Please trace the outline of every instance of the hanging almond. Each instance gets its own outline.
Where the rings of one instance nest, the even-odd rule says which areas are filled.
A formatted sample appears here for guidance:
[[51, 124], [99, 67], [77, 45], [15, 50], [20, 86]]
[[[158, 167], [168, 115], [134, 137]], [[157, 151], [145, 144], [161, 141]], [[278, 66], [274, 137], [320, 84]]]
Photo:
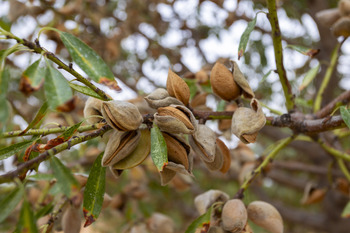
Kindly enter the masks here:
[[216, 148], [216, 135], [214, 131], [207, 126], [205, 125], [200, 124], [199, 123], [198, 128], [193, 136], [191, 134], [189, 137], [189, 141], [190, 145], [193, 150], [202, 160], [207, 162], [209, 163], [213, 162], [215, 158]]
[[122, 131], [130, 131], [138, 129], [141, 124], [143, 120], [142, 116], [136, 106], [130, 103], [123, 101], [114, 100], [110, 101], [103, 102], [102, 107], [102, 114], [105, 119], [110, 126], [117, 130]]
[[242, 231], [246, 225], [248, 216], [247, 215], [247, 210], [243, 202], [239, 199], [233, 199], [226, 202], [222, 210], [222, 226], [224, 230], [238, 233]]
[[157, 89], [145, 97], [145, 99], [151, 108], [157, 109], [161, 107], [166, 107], [172, 105], [182, 105], [183, 103], [179, 100], [169, 95], [168, 91], [162, 88], [159, 88]]
[[266, 123], [266, 119], [261, 107], [257, 99], [253, 98], [250, 104], [252, 108], [241, 107], [236, 110], [233, 115], [232, 120], [232, 124], [231, 129], [232, 133], [236, 135], [242, 142], [246, 144], [251, 143], [255, 143], [257, 135], [260, 130]]
[[230, 169], [231, 163], [231, 156], [230, 152], [228, 148], [225, 144], [224, 142], [219, 139], [217, 139], [216, 142], [217, 146], [216, 153], [221, 153], [223, 158], [223, 163], [220, 169], [220, 172], [225, 173]]
[[187, 106], [189, 102], [190, 96], [190, 91], [188, 86], [185, 81], [170, 69], [169, 68], [167, 82], [166, 84], [167, 90], [170, 96], [174, 97], [181, 101], [183, 104]]
[[270, 204], [262, 201], [254, 201], [249, 204], [247, 208], [248, 216], [248, 217], [252, 222], [261, 227], [267, 230], [272, 233], [283, 233], [283, 222], [282, 218], [280, 214], [276, 208]]
[[341, 17], [338, 21], [337, 20], [334, 24], [331, 29], [332, 33], [337, 37], [341, 36], [348, 37], [350, 36], [350, 16], [343, 16], [345, 17]]
[[204, 214], [215, 202], [224, 202], [228, 201], [229, 197], [229, 195], [219, 190], [210, 190], [208, 191], [203, 193], [195, 197], [194, 202], [195, 206], [197, 210], [200, 215]]

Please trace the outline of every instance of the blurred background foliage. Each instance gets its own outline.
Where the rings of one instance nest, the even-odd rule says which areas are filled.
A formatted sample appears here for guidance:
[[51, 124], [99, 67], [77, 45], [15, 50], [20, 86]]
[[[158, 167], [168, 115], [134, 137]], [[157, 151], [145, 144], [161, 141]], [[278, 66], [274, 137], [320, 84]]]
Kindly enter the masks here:
[[[200, 80], [197, 75], [199, 70], [208, 74], [213, 64], [218, 60], [228, 63], [229, 59], [237, 60], [237, 53], [240, 37], [246, 26], [260, 10], [267, 12], [265, 1], [213, 0], [96, 0], [80, 0], [72, 1], [56, 0], [0, 1], [0, 26], [11, 28], [12, 33], [33, 42], [40, 28], [48, 26], [72, 33], [94, 49], [112, 69], [123, 91], [119, 93], [107, 90], [114, 98], [128, 100], [143, 96], [158, 87], [164, 87], [169, 66], [182, 77], [194, 80], [193, 96], [198, 92], [208, 92], [208, 80]], [[289, 134], [290, 129], [278, 129], [268, 126], [263, 129], [256, 144], [247, 147], [242, 145], [224, 128], [219, 131], [217, 121], [207, 122], [224, 140], [231, 150], [233, 160], [230, 171], [226, 175], [208, 172], [199, 159], [195, 160], [194, 179], [177, 175], [170, 185], [164, 187], [160, 186], [158, 173], [150, 160], [124, 174], [117, 180], [107, 171], [106, 191], [111, 198], [109, 206], [103, 210], [97, 222], [81, 232], [132, 232], [133, 227], [149, 223], [152, 214], [158, 212], [168, 215], [175, 222], [176, 232], [183, 232], [198, 215], [193, 204], [193, 197], [209, 189], [219, 189], [233, 196], [239, 188], [238, 181], [244, 172], [260, 161], [265, 148]], [[331, 179], [329, 169], [332, 159], [315, 143], [298, 142], [292, 143], [248, 190], [244, 199], [246, 203], [258, 199], [264, 200], [276, 206], [285, 220], [285, 232], [349, 232], [350, 222], [339, 217], [350, 194], [339, 191], [341, 185], [350, 186], [335, 165]], [[330, 54], [338, 41], [331, 35], [329, 29], [319, 25], [314, 19], [318, 11], [337, 6], [337, 1], [327, 0], [277, 0], [278, 12], [282, 33], [285, 67], [295, 95], [299, 111], [311, 114], [314, 95], [319, 87], [330, 59]], [[277, 75], [273, 72], [263, 81], [263, 76], [275, 67], [270, 25], [265, 14], [259, 14], [256, 27], [252, 33], [246, 52], [239, 64], [260, 102], [285, 113], [282, 90]], [[43, 88], [27, 96], [19, 90], [21, 74], [38, 56], [27, 52], [20, 52], [7, 57], [6, 64], [12, 69], [7, 98], [12, 113], [7, 121], [0, 124], [6, 131], [20, 129], [31, 121], [43, 102]], [[106, 139], [93, 140], [60, 154], [60, 158], [75, 173], [88, 174], [94, 159], [105, 148]], [[349, 89], [350, 73], [349, 67], [350, 45], [348, 41], [343, 45], [337, 68], [325, 92], [323, 104], [328, 103], [345, 89]], [[28, 182], [26, 192], [35, 212], [43, 206], [60, 201], [49, 181], [34, 179]], [[43, 124], [73, 125], [82, 119], [82, 111], [86, 97], [77, 93], [75, 108], [71, 113], [49, 113]], [[71, 61], [68, 53], [56, 32], [44, 31], [40, 38], [40, 44], [66, 62]], [[316, 189], [327, 189], [325, 197], [317, 203], [306, 205], [301, 203], [305, 188], [311, 184]], [[312, 84], [302, 91], [298, 90], [305, 73], [320, 62], [321, 69]], [[285, 46], [289, 44], [300, 45], [321, 50], [314, 59], [305, 56]], [[12, 159], [0, 162], [2, 172], [11, 170], [20, 162], [23, 152]], [[18, 218], [18, 209], [0, 227], [0, 231], [6, 232], [12, 230]], [[216, 110], [220, 100], [209, 92], [206, 101], [206, 109]], [[44, 199], [40, 198], [41, 190], [49, 185], [51, 189]], [[16, 142], [16, 138], [0, 141], [0, 147]], [[11, 42], [1, 40], [0, 49], [11, 47]], [[2, 199], [11, 187], [1, 186]], [[42, 166], [39, 170], [46, 173], [50, 167]], [[60, 221], [56, 221], [55, 230], [60, 231]], [[253, 226], [255, 232], [265, 232], [260, 228]], [[68, 80], [73, 78], [68, 73], [62, 72]], [[274, 115], [268, 109], [264, 109], [266, 115]], [[342, 141], [346, 148], [348, 136]]]

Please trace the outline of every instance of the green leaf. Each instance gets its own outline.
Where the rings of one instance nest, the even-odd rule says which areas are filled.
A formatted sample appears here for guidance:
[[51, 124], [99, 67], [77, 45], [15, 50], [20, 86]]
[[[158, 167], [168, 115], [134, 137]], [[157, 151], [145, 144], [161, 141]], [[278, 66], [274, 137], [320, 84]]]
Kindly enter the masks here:
[[73, 35], [66, 32], [60, 32], [60, 37], [62, 41], [66, 47], [74, 62], [93, 80], [99, 83], [107, 84], [108, 86], [117, 90], [121, 88], [119, 88], [112, 72], [107, 65], [102, 59], [95, 51], [82, 41]]
[[6, 98], [6, 96], [8, 88], [10, 76], [10, 74], [9, 70], [5, 68], [6, 69], [0, 70], [0, 104], [1, 108], [0, 115], [0, 125], [5, 124], [6, 124], [7, 121], [10, 114], [10, 107]]
[[55, 69], [49, 64], [48, 65], [44, 86], [45, 90], [45, 92], [49, 107], [54, 110], [56, 110], [62, 105], [63, 105], [72, 98], [72, 91], [67, 81], [64, 77], [59, 71]]
[[0, 149], [0, 160], [6, 159], [7, 158], [15, 154], [25, 148], [32, 144], [34, 140], [37, 140], [37, 138], [29, 140], [28, 140], [18, 143], [12, 145], [4, 148]]
[[320, 68], [320, 63], [318, 63], [318, 65], [309, 70], [306, 74], [302, 82], [302, 83], [299, 88], [299, 91], [301, 91], [311, 83], [312, 81], [316, 76]]
[[[212, 207], [210, 207], [207, 211], [207, 212], [200, 216], [194, 221], [192, 223], [187, 229], [185, 233], [195, 233], [197, 228], [206, 229], [208, 229], [210, 224], [210, 218], [212, 210]], [[205, 230], [204, 232], [206, 232]]]
[[301, 53], [304, 55], [310, 56], [312, 58], [318, 54], [320, 50], [318, 49], [313, 49], [298, 45], [288, 45], [286, 46]]
[[36, 126], [45, 116], [47, 112], [48, 108], [48, 104], [46, 101], [41, 107], [32, 121], [26, 128], [26, 129], [22, 131], [19, 135], [20, 136], [24, 134], [29, 130]]
[[256, 24], [258, 14], [262, 12], [258, 12], [254, 18], [253, 20], [248, 23], [247, 27], [243, 33], [240, 39], [240, 41], [238, 49], [238, 60], [242, 57], [246, 49], [246, 47], [248, 43], [250, 35], [254, 28]]
[[96, 98], [103, 100], [105, 100], [95, 92], [89, 88], [85, 86], [77, 85], [78, 84], [69, 83], [70, 87], [75, 90], [86, 95]]
[[348, 128], [350, 128], [350, 114], [348, 110], [343, 106], [340, 107], [340, 112], [343, 119]]
[[105, 188], [105, 181], [106, 167], [102, 167], [101, 163], [103, 154], [102, 152], [97, 158], [94, 163], [91, 170], [85, 187], [84, 194], [83, 208], [84, 216], [86, 220], [84, 227], [88, 226], [93, 223], [97, 219], [102, 208], [104, 198]]
[[5, 31], [10, 32], [12, 24], [10, 20], [7, 18], [9, 17], [3, 16], [0, 19], [0, 27], [5, 30]]
[[21, 77], [21, 79], [20, 90], [26, 94], [30, 94], [31, 92], [36, 91], [41, 87], [44, 81], [45, 73], [45, 69], [44, 67], [40, 67], [40, 64], [41, 58], [35, 62], [28, 67], [23, 73]]
[[37, 181], [44, 180], [51, 180], [55, 178], [54, 175], [46, 173], [36, 173], [36, 174], [28, 176], [27, 175], [27, 180]]
[[349, 201], [343, 210], [342, 215], [341, 213], [341, 217], [346, 218], [350, 218], [350, 201]]
[[67, 197], [71, 197], [71, 192], [72, 188], [75, 192], [76, 191], [79, 184], [71, 172], [58, 158], [54, 157], [52, 157], [50, 161], [51, 166], [53, 170], [53, 173], [57, 180], [57, 184], [60, 189]]
[[161, 132], [158, 127], [154, 122], [151, 131], [151, 155], [153, 162], [159, 171], [162, 171], [165, 165], [167, 165], [168, 161], [167, 150], [167, 146], [164, 138]]
[[70, 139], [73, 135], [76, 132], [83, 122], [83, 121], [80, 122], [68, 128], [63, 134], [58, 137], [59, 138], [63, 138], [64, 141], [66, 141]]
[[38, 219], [41, 217], [42, 217], [52, 212], [54, 207], [55, 206], [51, 203], [44, 205], [43, 207], [38, 210], [35, 214], [35, 218]]
[[20, 215], [19, 222], [17, 226], [17, 231], [19, 232], [34, 233], [38, 233], [38, 230], [36, 224], [36, 220], [34, 216], [34, 214], [31, 207], [29, 203], [26, 199], [24, 199]]
[[20, 187], [17, 187], [0, 202], [0, 207], [1, 205], [0, 212], [0, 223], [6, 219], [15, 208], [19, 202], [23, 199], [24, 191], [23, 187], [22, 186], [18, 186]]

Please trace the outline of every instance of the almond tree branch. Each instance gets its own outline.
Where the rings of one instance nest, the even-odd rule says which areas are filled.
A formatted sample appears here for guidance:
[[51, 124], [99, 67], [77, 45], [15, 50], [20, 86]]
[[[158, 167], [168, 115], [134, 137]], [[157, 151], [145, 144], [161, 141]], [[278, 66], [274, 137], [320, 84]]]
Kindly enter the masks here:
[[102, 127], [102, 128], [95, 131], [86, 135], [73, 137], [73, 138], [46, 151], [35, 158], [19, 165], [16, 169], [17, 170], [12, 171], [0, 176], [0, 184], [2, 183], [14, 181], [14, 178], [26, 171], [33, 168], [38, 165], [42, 162], [49, 159], [53, 156], [67, 149], [69, 149], [73, 146], [92, 139], [101, 136], [109, 130], [112, 128], [108, 125], [106, 125]]
[[317, 112], [315, 114], [317, 118], [321, 118], [325, 117], [333, 112], [334, 109], [340, 105], [347, 104], [350, 100], [350, 91], [345, 91], [340, 95], [329, 103], [327, 105]]
[[295, 108], [294, 97], [292, 93], [291, 86], [287, 78], [286, 71], [284, 67], [283, 60], [282, 38], [280, 29], [277, 15], [276, 2], [275, 0], [267, 0], [267, 5], [269, 13], [268, 12], [267, 16], [271, 25], [272, 31], [272, 36], [275, 56], [276, 66], [279, 77], [283, 90], [286, 102], [285, 104], [288, 111], [290, 111], [294, 109]]
[[104, 92], [104, 91], [95, 86], [92, 82], [85, 78], [76, 71], [71, 65], [67, 65], [52, 53], [41, 47], [37, 39], [35, 43], [28, 41], [24, 39], [21, 39], [10, 33], [5, 31], [6, 35], [7, 38], [16, 40], [18, 44], [21, 44], [31, 49], [36, 53], [41, 54], [43, 53], [46, 57], [58, 65], [59, 67], [60, 68], [65, 70], [71, 74], [80, 82], [84, 84], [99, 95], [99, 96], [105, 100], [110, 100], [110, 99]]

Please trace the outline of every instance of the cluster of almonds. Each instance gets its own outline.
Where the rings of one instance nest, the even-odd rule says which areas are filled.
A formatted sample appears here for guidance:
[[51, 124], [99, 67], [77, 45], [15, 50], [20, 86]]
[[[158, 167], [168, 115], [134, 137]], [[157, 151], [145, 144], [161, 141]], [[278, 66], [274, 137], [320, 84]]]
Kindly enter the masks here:
[[246, 207], [242, 200], [238, 199], [233, 199], [229, 200], [229, 196], [224, 192], [217, 190], [209, 190], [195, 198], [195, 205], [199, 214], [204, 214], [215, 203], [222, 206], [222, 211], [212, 211], [209, 229], [208, 232], [219, 233], [229, 232], [238, 233], [250, 233], [252, 231], [247, 221], [250, 220], [257, 225], [272, 233], [283, 233], [283, 221], [281, 216], [275, 207], [268, 203], [261, 201], [253, 201]]
[[323, 25], [327, 27], [330, 27], [333, 34], [337, 37], [342, 36], [346, 37], [350, 36], [350, 0], [340, 0], [337, 8], [328, 9], [320, 11], [316, 15], [317, 20]]
[[[198, 155], [210, 170], [226, 173], [230, 169], [231, 160], [230, 151], [222, 141], [218, 139], [214, 131], [205, 125], [199, 124], [189, 108], [190, 91], [185, 81], [169, 69], [167, 81], [167, 89], [159, 88], [144, 98], [151, 108], [157, 110], [154, 114], [154, 122], [159, 128], [166, 142], [168, 154], [168, 162], [160, 173], [162, 186], [169, 183], [177, 173], [192, 175], [193, 152]], [[84, 115], [91, 124], [101, 122], [101, 115], [114, 130], [109, 138], [102, 160], [102, 166], [109, 166], [114, 175], [118, 177], [122, 171], [136, 166], [143, 162], [151, 151], [150, 130], [142, 124], [143, 118], [138, 108], [133, 103], [122, 101], [103, 101], [89, 97], [84, 110]], [[251, 99], [250, 108], [242, 107], [237, 108], [232, 118], [232, 132], [245, 143], [255, 142], [258, 131], [264, 126], [266, 120], [259, 103], [249, 85], [235, 62], [233, 62], [233, 73], [220, 63], [216, 63], [211, 72], [210, 78], [213, 92], [226, 101], [236, 100], [241, 94]]]

